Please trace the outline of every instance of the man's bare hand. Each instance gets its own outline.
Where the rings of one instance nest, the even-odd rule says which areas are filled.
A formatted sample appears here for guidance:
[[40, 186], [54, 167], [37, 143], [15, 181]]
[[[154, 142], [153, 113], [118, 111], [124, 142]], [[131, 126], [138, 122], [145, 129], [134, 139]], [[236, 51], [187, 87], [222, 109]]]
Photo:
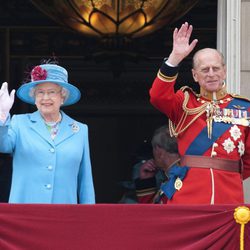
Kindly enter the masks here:
[[167, 61], [169, 63], [174, 66], [177, 66], [183, 59], [189, 55], [196, 45], [198, 41], [199, 40], [195, 39], [190, 43], [190, 38], [193, 30], [193, 26], [188, 24], [186, 21], [180, 28], [181, 29], [175, 28], [175, 29], [173, 33], [173, 48], [171, 53]]
[[152, 159], [151, 159], [147, 161], [141, 165], [140, 170], [140, 179], [145, 179], [149, 178], [154, 177], [158, 170], [158, 167], [156, 165], [154, 160]]

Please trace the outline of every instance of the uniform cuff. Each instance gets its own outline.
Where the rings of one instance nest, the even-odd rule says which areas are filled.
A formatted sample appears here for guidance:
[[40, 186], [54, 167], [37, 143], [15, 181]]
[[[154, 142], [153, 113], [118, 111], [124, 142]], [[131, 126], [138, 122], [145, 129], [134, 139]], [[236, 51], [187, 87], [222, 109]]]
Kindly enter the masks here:
[[161, 66], [160, 70], [161, 74], [168, 77], [172, 77], [177, 75], [179, 70], [179, 66], [171, 66], [164, 61]]
[[135, 181], [135, 185], [137, 190], [139, 190], [151, 188], [155, 188], [156, 186], [156, 181], [155, 177], [150, 177], [152, 178], [143, 179], [137, 178]]

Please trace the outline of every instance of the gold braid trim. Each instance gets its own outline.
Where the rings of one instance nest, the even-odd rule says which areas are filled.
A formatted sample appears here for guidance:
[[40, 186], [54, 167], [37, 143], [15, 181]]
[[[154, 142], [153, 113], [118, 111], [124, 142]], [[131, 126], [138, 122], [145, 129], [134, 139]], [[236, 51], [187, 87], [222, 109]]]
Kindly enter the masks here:
[[[169, 127], [170, 135], [173, 136], [178, 137], [179, 134], [183, 132], [195, 121], [204, 113], [205, 113], [207, 107], [207, 103], [205, 103], [199, 107], [190, 109], [190, 108], [187, 107], [187, 103], [188, 103], [190, 97], [188, 92], [186, 90], [184, 93], [184, 100], [182, 105], [183, 111], [184, 111], [182, 116], [181, 117], [181, 118], [176, 126], [174, 124], [170, 119], [169, 123]], [[191, 121], [184, 127], [184, 122], [185, 122], [188, 115], [195, 115]]]
[[159, 69], [157, 76], [159, 78], [163, 81], [168, 82], [172, 82], [177, 78], [178, 74], [177, 74], [174, 76], [165, 76], [164, 73], [163, 75]]
[[156, 192], [156, 188], [154, 187], [150, 188], [148, 188], [140, 190], [136, 190], [136, 193], [138, 197], [142, 197], [142, 196], [154, 194]]

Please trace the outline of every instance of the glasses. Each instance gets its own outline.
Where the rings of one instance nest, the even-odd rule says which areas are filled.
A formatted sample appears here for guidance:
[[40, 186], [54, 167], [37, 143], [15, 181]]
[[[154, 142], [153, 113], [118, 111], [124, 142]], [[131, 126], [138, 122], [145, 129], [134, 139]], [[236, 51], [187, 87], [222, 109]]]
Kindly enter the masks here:
[[42, 90], [36, 90], [35, 92], [35, 96], [39, 98], [41, 98], [45, 96], [47, 93], [47, 95], [49, 98], [53, 98], [56, 97], [60, 92], [61, 94], [61, 90], [57, 91], [58, 90], [50, 90], [46, 91]]

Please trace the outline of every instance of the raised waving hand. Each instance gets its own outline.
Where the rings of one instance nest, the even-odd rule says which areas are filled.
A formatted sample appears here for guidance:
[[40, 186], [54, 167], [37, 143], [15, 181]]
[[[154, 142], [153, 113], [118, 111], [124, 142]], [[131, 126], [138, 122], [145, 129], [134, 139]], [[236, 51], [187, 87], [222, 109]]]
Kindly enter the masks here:
[[193, 26], [188, 24], [186, 21], [180, 28], [181, 29], [175, 28], [175, 29], [173, 33], [173, 46], [172, 51], [167, 61], [173, 66], [177, 66], [185, 57], [189, 55], [196, 45], [198, 41], [199, 40], [195, 39], [190, 43], [190, 38], [193, 30]]
[[0, 92], [0, 120], [4, 122], [6, 119], [13, 105], [15, 96], [15, 90], [12, 90], [10, 94], [9, 95], [8, 87], [8, 83], [6, 82], [4, 82], [1, 87]]

